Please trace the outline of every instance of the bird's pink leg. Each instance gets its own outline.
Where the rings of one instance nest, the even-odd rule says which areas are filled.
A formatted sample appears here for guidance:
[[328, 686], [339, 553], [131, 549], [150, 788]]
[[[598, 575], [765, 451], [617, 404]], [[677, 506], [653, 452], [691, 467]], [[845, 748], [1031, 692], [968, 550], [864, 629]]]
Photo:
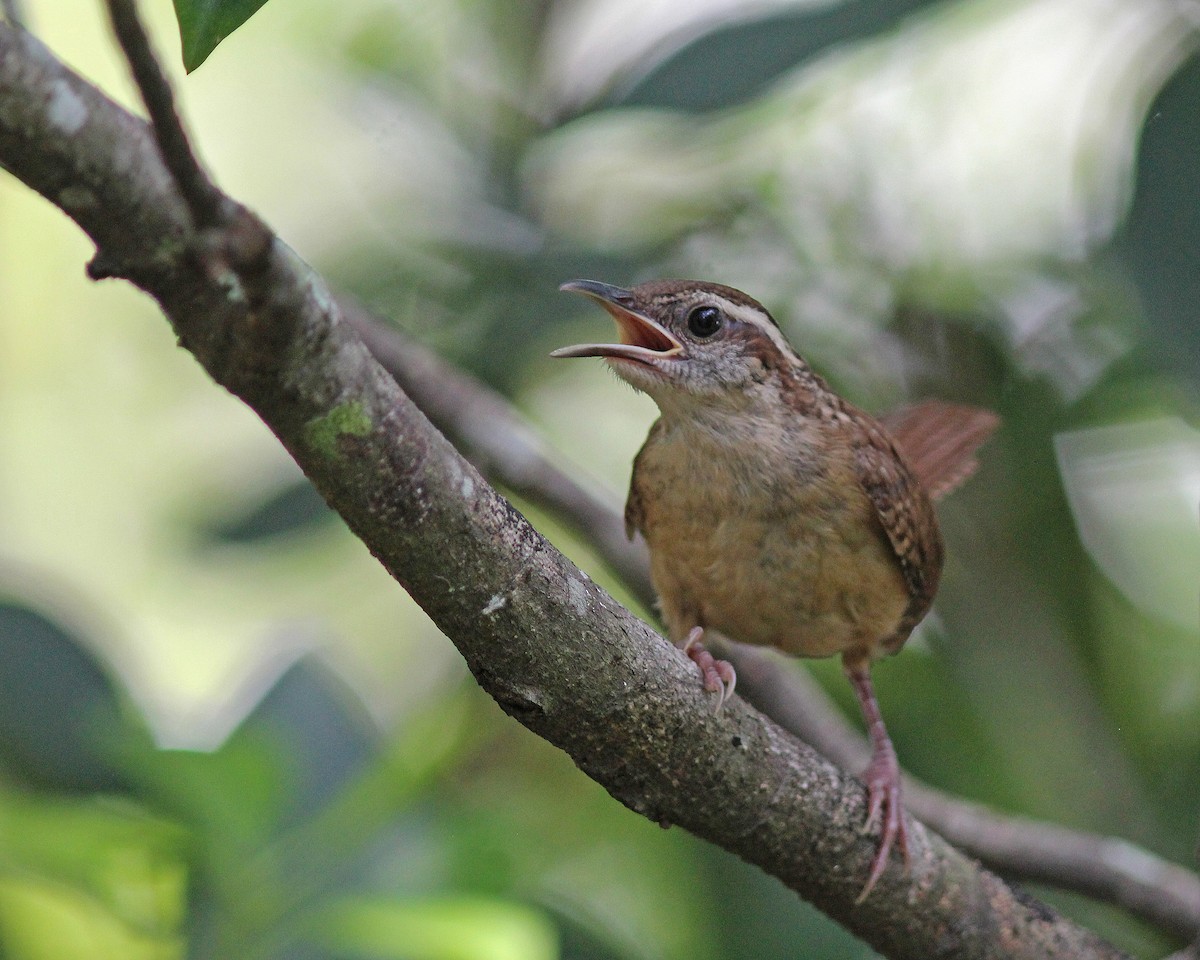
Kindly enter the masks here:
[[901, 773], [896, 754], [884, 723], [869, 675], [869, 661], [865, 658], [851, 658], [847, 655], [844, 659], [844, 668], [861, 706], [873, 748], [872, 757], [863, 775], [868, 794], [868, 813], [864, 828], [865, 833], [880, 828], [879, 846], [871, 864], [869, 877], [857, 901], [862, 902], [869, 894], [885, 869], [893, 845], [898, 847], [907, 866], [910, 861], [901, 795]]
[[732, 664], [727, 661], [714, 658], [701, 641], [704, 631], [703, 627], [695, 626], [689, 633], [682, 647], [683, 652], [698, 665], [703, 677], [705, 689], [719, 694], [716, 707], [714, 712], [720, 712], [724, 704], [733, 693], [736, 685], [736, 673]]

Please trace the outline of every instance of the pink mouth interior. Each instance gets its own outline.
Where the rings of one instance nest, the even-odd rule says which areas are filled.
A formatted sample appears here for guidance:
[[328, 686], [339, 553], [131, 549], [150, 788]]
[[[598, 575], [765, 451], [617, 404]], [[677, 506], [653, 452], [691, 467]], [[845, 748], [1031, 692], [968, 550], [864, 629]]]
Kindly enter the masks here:
[[639, 347], [659, 353], [669, 353], [677, 350], [677, 345], [653, 327], [643, 322], [637, 317], [624, 311], [620, 307], [605, 304], [605, 307], [617, 322], [621, 343]]

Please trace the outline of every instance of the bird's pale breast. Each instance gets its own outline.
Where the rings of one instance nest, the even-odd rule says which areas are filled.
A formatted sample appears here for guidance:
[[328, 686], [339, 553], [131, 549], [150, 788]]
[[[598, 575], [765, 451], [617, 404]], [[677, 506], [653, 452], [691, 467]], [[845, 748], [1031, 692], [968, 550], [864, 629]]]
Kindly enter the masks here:
[[878, 657], [903, 615], [910, 599], [900, 566], [849, 461], [813, 461], [811, 450], [824, 448], [800, 431], [779, 432], [760, 422], [749, 427], [758, 437], [739, 436], [736, 450], [720, 449], [728, 440], [699, 429], [656, 429], [637, 460], [631, 494], [642, 504], [639, 525], [651, 551], [652, 575], [672, 639], [679, 640], [696, 625], [717, 630], [739, 642], [773, 646], [796, 656], [827, 656], [858, 648]]

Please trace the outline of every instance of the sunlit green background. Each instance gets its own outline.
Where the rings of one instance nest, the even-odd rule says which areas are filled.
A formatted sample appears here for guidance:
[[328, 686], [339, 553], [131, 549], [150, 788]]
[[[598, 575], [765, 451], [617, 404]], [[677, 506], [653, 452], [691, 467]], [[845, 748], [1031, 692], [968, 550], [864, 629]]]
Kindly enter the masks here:
[[[255, 208], [325, 275], [510, 396], [575, 468], [618, 501], [654, 410], [592, 363], [548, 361], [548, 349], [608, 329], [603, 317], [555, 291], [575, 275], [626, 283], [661, 275], [695, 275], [743, 287], [769, 305], [801, 351], [849, 397], [875, 410], [929, 394], [993, 406], [1006, 420], [977, 478], [942, 508], [951, 557], [936, 612], [901, 656], [875, 671], [883, 706], [905, 765], [932, 783], [1008, 810], [1121, 836], [1189, 864], [1200, 818], [1200, 449], [1194, 381], [1200, 370], [1200, 86], [1195, 7], [1162, 0], [846, 0], [661, 0], [272, 0], [185, 80], [171, 0], [142, 0], [204, 157], [223, 187]], [[125, 285], [84, 280], [90, 244], [54, 207], [0, 174], [0, 943], [5, 958], [405, 958], [409, 960], [637, 960], [870, 957], [870, 951], [769, 879], [717, 850], [633, 816], [475, 689], [455, 651], [317, 499], [256, 418], [206, 380], [147, 299]], [[30, 27], [59, 55], [126, 105], [134, 102], [96, 1], [22, 0]], [[1078, 898], [1037, 891], [1142, 957], [1173, 946], [1152, 929]], [[530, 517], [606, 583], [588, 552], [534, 512]], [[810, 665], [852, 714], [836, 663]]]

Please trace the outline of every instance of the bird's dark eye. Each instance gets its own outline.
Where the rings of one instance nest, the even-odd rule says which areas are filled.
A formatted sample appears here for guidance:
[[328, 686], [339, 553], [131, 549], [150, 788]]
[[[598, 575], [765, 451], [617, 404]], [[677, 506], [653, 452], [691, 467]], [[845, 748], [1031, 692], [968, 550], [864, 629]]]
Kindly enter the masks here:
[[688, 329], [695, 337], [706, 338], [713, 336], [720, 328], [723, 320], [722, 312], [716, 307], [709, 305], [697, 306], [689, 312], [687, 319]]

